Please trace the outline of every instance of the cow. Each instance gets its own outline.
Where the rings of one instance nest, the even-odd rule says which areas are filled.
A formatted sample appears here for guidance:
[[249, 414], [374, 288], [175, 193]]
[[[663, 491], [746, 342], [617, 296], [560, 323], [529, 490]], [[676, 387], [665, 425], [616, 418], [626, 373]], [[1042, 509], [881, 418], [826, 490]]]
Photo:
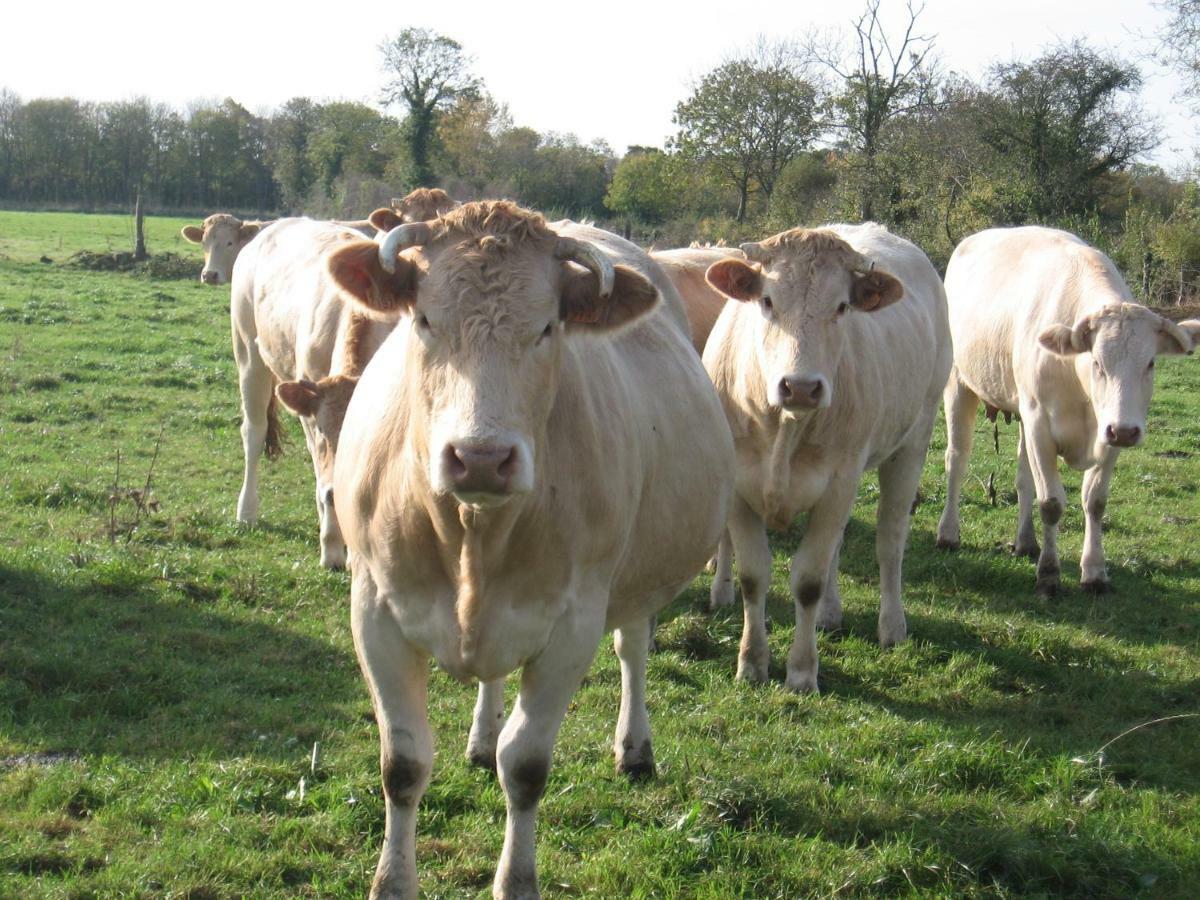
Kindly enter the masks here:
[[[1100, 535], [1110, 481], [1120, 450], [1142, 443], [1153, 385], [1156, 355], [1191, 353], [1200, 328], [1200, 321], [1172, 322], [1137, 303], [1109, 257], [1071, 233], [1051, 228], [1032, 226], [984, 230], [962, 241], [948, 264], [946, 283], [954, 345], [954, 369], [944, 393], [948, 443], [945, 458], [947, 485], [945, 506], [938, 527], [938, 546], [954, 549], [961, 544], [959, 500], [971, 450], [976, 416], [981, 401], [993, 419], [999, 412], [1020, 417], [1017, 479], [1018, 521], [1014, 552], [1038, 560], [1034, 592], [1043, 597], [1055, 596], [1062, 586], [1056, 534], [1067, 501], [1056, 461], [1060, 455], [1070, 467], [1083, 472], [1084, 546], [1081, 561], [1081, 586], [1089, 592], [1104, 593], [1111, 589]], [[1043, 531], [1040, 548], [1034, 531], [1033, 502], [1036, 495]]]
[[248, 525], [256, 524], [258, 512], [257, 470], [259, 455], [278, 456], [281, 448], [276, 396], [299, 415], [314, 468], [322, 566], [340, 569], [345, 563], [345, 549], [333, 505], [332, 472], [341, 420], [359, 373], [390, 330], [389, 324], [358, 314], [326, 272], [322, 254], [362, 238], [361, 233], [342, 224], [297, 218], [280, 220], [264, 229], [235, 260], [231, 290], [231, 319], [234, 354], [238, 369], [243, 422], [241, 428], [244, 457], [244, 476], [237, 507], [237, 520]]
[[443, 189], [417, 188], [402, 198], [392, 198], [390, 207], [385, 207], [375, 210], [370, 217], [371, 224], [381, 233], [385, 233], [402, 224], [422, 222], [432, 220], [458, 206], [457, 202], [451, 199]]
[[430, 657], [455, 677], [498, 687], [509, 672], [522, 669], [518, 700], [499, 734], [495, 762], [509, 818], [493, 889], [497, 898], [538, 897], [533, 831], [558, 728], [606, 629], [613, 629], [622, 672], [622, 700], [614, 747], [618, 771], [637, 777], [654, 771], [644, 685], [651, 616], [689, 583], [711, 553], [724, 525], [732, 484], [733, 446], [715, 394], [691, 345], [683, 305], [670, 283], [642, 251], [613, 234], [569, 222], [550, 227], [541, 216], [505, 201], [467, 203], [434, 221], [399, 226], [378, 245], [356, 241], [329, 255], [328, 268], [345, 292], [374, 314], [400, 320], [361, 378], [347, 411], [335, 465], [335, 503], [352, 557], [351, 628], [379, 727], [387, 829], [371, 893], [372, 897], [417, 897], [415, 815], [431, 774], [433, 746], [425, 705]]
[[[230, 282], [234, 264], [239, 254], [262, 229], [272, 224], [277, 220], [257, 221], [243, 221], [228, 213], [217, 213], [207, 217], [200, 226], [188, 225], [181, 229], [182, 236], [191, 243], [202, 244], [205, 260], [200, 276], [201, 283], [215, 285]], [[376, 228], [372, 221], [367, 220], [334, 221], [333, 224], [352, 229], [368, 237], [383, 229]]]
[[705, 273], [711, 264], [727, 258], [744, 258], [740, 251], [732, 248], [714, 247], [702, 247], [697, 245], [693, 247], [650, 252], [650, 256], [664, 271], [682, 297], [691, 326], [693, 343], [698, 353], [702, 354], [706, 341], [728, 298], [705, 281]]
[[189, 225], [182, 228], [181, 234], [189, 242], [202, 245], [204, 252], [204, 264], [200, 276], [201, 283], [215, 285], [230, 282], [234, 262], [243, 248], [265, 227], [272, 221], [243, 221], [232, 215], [224, 213], [217, 213], [207, 217], [200, 226]]
[[[744, 625], [736, 677], [757, 683], [767, 679], [769, 659], [764, 608], [772, 564], [766, 528], [785, 529], [801, 512], [809, 512], [807, 527], [791, 565], [791, 590], [796, 603], [796, 630], [787, 662], [786, 686], [797, 693], [818, 691], [816, 627], [839, 628], [843, 614], [836, 580], [840, 545], [864, 470], [878, 468], [880, 491], [876, 539], [881, 597], [878, 636], [883, 647], [902, 642], [908, 634], [901, 598], [901, 570], [910, 517], [942, 390], [952, 362], [945, 296], [937, 271], [918, 248], [874, 223], [791, 229], [758, 243], [741, 245], [746, 258], [716, 261], [707, 271], [708, 283], [738, 302], [725, 305], [702, 355], [733, 432], [737, 455], [737, 486], [728, 526], [744, 603]], [[711, 599], [716, 606], [731, 600], [730, 549], [722, 542]]]

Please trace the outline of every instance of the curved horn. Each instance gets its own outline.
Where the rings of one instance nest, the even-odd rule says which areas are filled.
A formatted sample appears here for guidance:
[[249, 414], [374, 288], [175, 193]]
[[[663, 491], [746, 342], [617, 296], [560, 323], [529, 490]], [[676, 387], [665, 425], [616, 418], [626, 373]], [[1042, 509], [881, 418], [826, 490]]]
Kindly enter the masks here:
[[380, 243], [378, 252], [381, 266], [390, 274], [395, 274], [395, 260], [400, 251], [409, 247], [425, 245], [431, 238], [431, 230], [427, 222], [404, 224], [391, 229]]
[[749, 242], [741, 244], [739, 248], [746, 257], [748, 259], [755, 262], [766, 263], [770, 261], [770, 255], [766, 248], [760, 242]]
[[577, 263], [588, 269], [596, 275], [599, 283], [599, 297], [609, 297], [614, 289], [615, 273], [611, 260], [595, 246], [587, 242], [565, 237], [559, 237], [554, 252], [556, 258]]
[[1190, 333], [1170, 319], [1160, 316], [1159, 330], [1170, 335], [1176, 340], [1187, 355], [1192, 355], [1196, 347], [1196, 342]]
[[852, 249], [850, 251], [850, 263], [849, 268], [851, 272], [858, 274], [869, 274], [875, 267], [875, 261]]

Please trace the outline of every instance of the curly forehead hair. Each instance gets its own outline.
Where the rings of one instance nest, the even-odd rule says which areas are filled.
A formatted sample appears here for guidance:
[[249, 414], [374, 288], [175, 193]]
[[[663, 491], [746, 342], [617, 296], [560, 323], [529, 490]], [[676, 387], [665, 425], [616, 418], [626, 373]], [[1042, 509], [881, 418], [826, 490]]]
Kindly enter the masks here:
[[465, 204], [444, 214], [432, 223], [434, 240], [460, 236], [469, 239], [478, 239], [481, 246], [507, 246], [515, 243], [556, 241], [557, 236], [548, 226], [543, 216], [538, 213], [524, 209], [509, 201], [479, 201]]
[[797, 227], [773, 236], [761, 242], [761, 246], [771, 255], [787, 254], [794, 257], [815, 259], [826, 254], [833, 254], [848, 265], [852, 265], [860, 258], [858, 253], [841, 237], [832, 231], [824, 229], [813, 229]]
[[233, 227], [238, 227], [243, 224], [242, 221], [229, 214], [223, 213], [218, 213], [208, 216], [203, 223], [203, 228], [206, 230], [221, 225], [229, 225]]

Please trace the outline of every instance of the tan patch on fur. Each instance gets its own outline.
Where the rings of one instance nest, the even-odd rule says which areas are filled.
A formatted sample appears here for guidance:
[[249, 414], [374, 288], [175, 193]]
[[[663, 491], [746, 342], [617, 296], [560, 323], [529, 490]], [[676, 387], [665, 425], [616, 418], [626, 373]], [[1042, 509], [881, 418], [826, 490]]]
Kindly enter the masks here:
[[344, 374], [355, 377], [360, 376], [371, 357], [369, 341], [373, 328], [374, 319], [350, 310], [344, 338]]
[[454, 208], [457, 204], [443, 189], [417, 188], [401, 199], [393, 199], [391, 205], [403, 222], [422, 222], [432, 220]]

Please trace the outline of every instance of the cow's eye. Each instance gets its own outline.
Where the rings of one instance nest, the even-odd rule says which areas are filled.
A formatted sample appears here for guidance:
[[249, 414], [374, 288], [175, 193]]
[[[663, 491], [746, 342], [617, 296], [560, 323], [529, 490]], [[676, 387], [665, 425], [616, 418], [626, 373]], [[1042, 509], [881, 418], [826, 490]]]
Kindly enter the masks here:
[[1147, 367], [1147, 371], [1153, 371], [1155, 367], [1155, 360], [1151, 359]]
[[836, 313], [839, 317], [846, 312], [849, 308], [849, 302], [842, 302], [838, 304], [836, 309]]
[[231, 240], [227, 242], [227, 247], [229, 247], [233, 246], [233, 243], [235, 243]]
[[424, 330], [430, 330], [430, 324], [428, 319], [424, 314], [420, 314], [417, 319], [417, 323], [418, 327]]
[[553, 333], [553, 323], [548, 323], [543, 330], [540, 336], [539, 341], [551, 337]]
[[761, 301], [761, 304], [764, 311], [769, 312], [773, 311], [773, 302], [769, 296], [764, 296]]

